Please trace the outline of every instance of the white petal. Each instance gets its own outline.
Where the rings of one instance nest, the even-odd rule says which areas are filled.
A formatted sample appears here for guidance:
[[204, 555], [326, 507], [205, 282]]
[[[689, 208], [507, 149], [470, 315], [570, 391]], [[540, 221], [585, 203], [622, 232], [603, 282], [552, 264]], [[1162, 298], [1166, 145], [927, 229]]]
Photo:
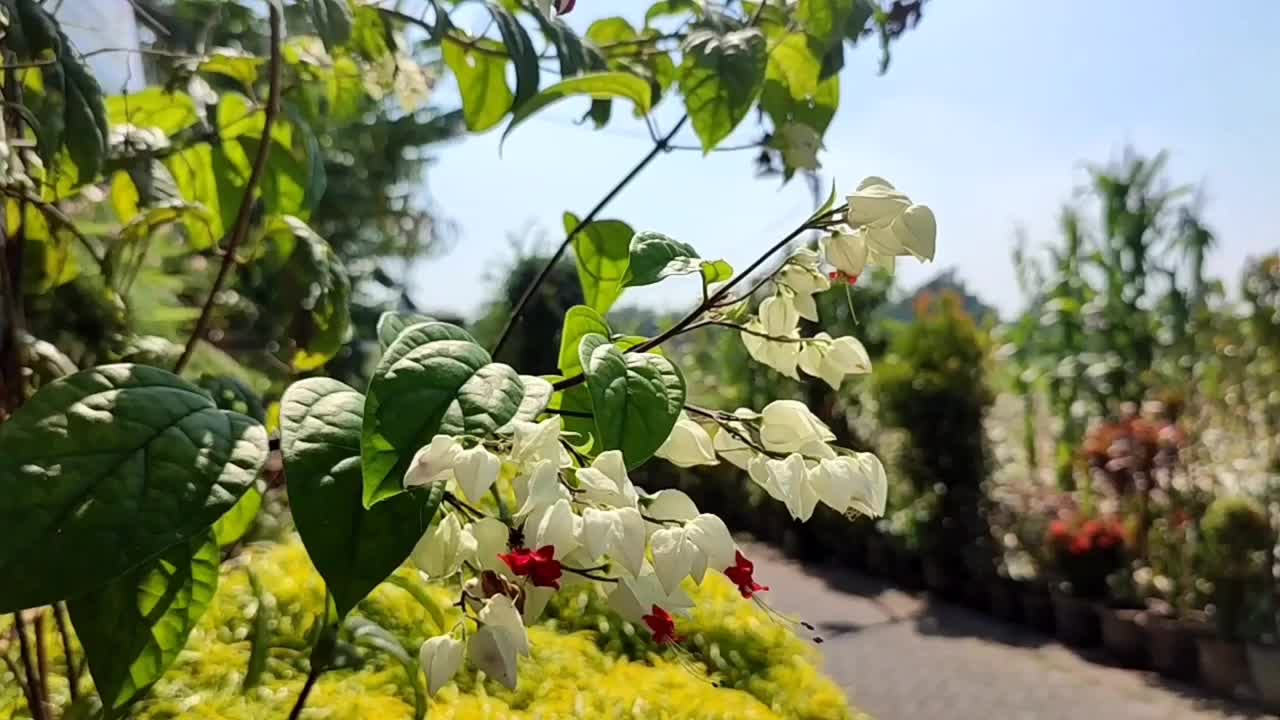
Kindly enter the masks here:
[[894, 226], [900, 243], [904, 249], [920, 260], [931, 261], [935, 256], [937, 230], [936, 219], [931, 209], [924, 205], [912, 205]]
[[819, 318], [817, 306], [812, 295], [804, 294], [797, 294], [792, 299], [795, 308], [801, 317], [816, 322]]
[[865, 184], [848, 198], [847, 223], [852, 226], [886, 227], [903, 214], [911, 204], [910, 198], [886, 184]]
[[671, 434], [655, 454], [679, 467], [692, 467], [702, 465], [713, 465], [718, 463], [711, 437], [701, 425], [682, 412], [672, 430]]
[[776, 336], [783, 336], [787, 335], [796, 329], [799, 319], [799, 315], [793, 305], [788, 299], [775, 295], [764, 300], [759, 307], [759, 317], [764, 334]]
[[684, 527], [665, 527], [653, 533], [651, 544], [655, 574], [667, 593], [673, 592], [690, 573], [694, 558], [694, 547], [686, 540]]
[[460, 489], [468, 500], [478, 503], [498, 479], [501, 467], [501, 462], [498, 457], [480, 445], [459, 453], [454, 469], [454, 475]]
[[784, 461], [771, 461], [772, 467], [776, 468], [773, 477], [788, 509], [794, 518], [803, 522], [810, 518], [818, 498], [806, 479], [807, 468], [801, 455], [792, 453]]
[[715, 515], [703, 513], [686, 525], [686, 535], [706, 558], [707, 565], [714, 569], [721, 570], [735, 564], [735, 545], [728, 529], [722, 519]]
[[841, 457], [836, 459], [824, 460], [808, 470], [808, 481], [820, 500], [841, 514], [849, 507], [858, 478], [862, 474], [858, 463], [850, 457]]
[[801, 370], [812, 376], [820, 377], [821, 368], [824, 360], [831, 349], [831, 339], [827, 333], [819, 333], [813, 337], [812, 341], [804, 343], [798, 355], [798, 364]]
[[549, 601], [555, 594], [555, 588], [527, 585], [524, 590], [525, 596], [522, 616], [526, 626], [538, 620]]
[[617, 528], [618, 536], [614, 539], [611, 557], [616, 560], [630, 573], [635, 576], [641, 572], [645, 557], [646, 525], [640, 512], [634, 508], [622, 508], [615, 511], [618, 518]]
[[865, 235], [861, 233], [852, 233], [834, 235], [827, 238], [823, 243], [824, 254], [828, 263], [844, 274], [853, 277], [861, 275], [868, 260], [868, 247]]
[[441, 635], [430, 638], [420, 648], [420, 665], [427, 677], [429, 694], [434, 696], [442, 686], [450, 682], [460, 668], [465, 656], [466, 647], [462, 642], [448, 635]]
[[469, 639], [468, 654], [473, 665], [510, 690], [516, 689], [518, 661], [516, 653], [509, 637], [500, 629], [486, 626], [481, 628]]
[[852, 457], [861, 466], [860, 483], [854, 485], [850, 507], [871, 517], [883, 516], [887, 499], [887, 479], [884, 467], [878, 457], [871, 453], [857, 453]]
[[440, 578], [448, 576], [457, 571], [462, 560], [463, 549], [461, 525], [455, 513], [445, 513], [423, 536], [416, 545], [410, 556], [413, 563], [431, 578]]
[[579, 546], [579, 538], [581, 531], [581, 519], [574, 515], [569, 500], [560, 499], [542, 512], [532, 514], [527, 518], [524, 531], [531, 547], [535, 549], [550, 545], [555, 547], [558, 555], [563, 556], [571, 552]]
[[697, 516], [699, 512], [696, 506], [686, 493], [675, 489], [665, 489], [657, 492], [650, 501], [645, 514], [659, 520], [687, 521]]
[[620, 521], [617, 515], [611, 510], [601, 510], [594, 508], [585, 508], [582, 515], [582, 541], [584, 549], [593, 562], [610, 551], [615, 535], [620, 532], [615, 528]]
[[531, 473], [517, 478], [515, 485], [517, 500], [522, 504], [516, 516], [524, 516], [568, 497], [569, 493], [560, 483], [558, 466], [550, 460], [542, 460], [535, 464]]
[[477, 615], [479, 622], [488, 627], [493, 627], [511, 636], [512, 646], [518, 654], [528, 656], [530, 652], [526, 631], [522, 619], [511, 598], [503, 595], [495, 595], [487, 600], [485, 605]]
[[497, 556], [509, 551], [509, 528], [497, 518], [485, 517], [467, 526], [463, 531], [474, 539], [471, 545], [474, 549], [472, 554], [475, 564], [484, 570], [504, 571], [509, 569]]
[[405, 487], [425, 486], [445, 478], [454, 465], [462, 449], [455, 438], [445, 435], [435, 435], [429, 444], [416, 452], [406, 473], [403, 481]]
[[733, 428], [738, 434], [724, 427], [718, 429], [713, 439], [713, 446], [720, 456], [741, 469], [746, 470], [751, 459], [755, 456], [755, 452], [739, 435], [746, 436], [746, 429], [739, 424]]
[[532, 466], [542, 460], [549, 460], [558, 466], [561, 452], [559, 441], [561, 422], [560, 417], [552, 417], [538, 423], [520, 422], [515, 424], [511, 457], [512, 461], [523, 468]]
[[606, 505], [635, 506], [638, 501], [638, 495], [627, 473], [621, 451], [611, 450], [599, 455], [590, 467], [578, 469], [576, 476], [578, 481], [584, 491], [582, 499]]
[[766, 449], [774, 452], [787, 453], [795, 452], [814, 441], [829, 442], [835, 439], [834, 435], [803, 403], [793, 400], [777, 400], [764, 407], [761, 428], [761, 441]]

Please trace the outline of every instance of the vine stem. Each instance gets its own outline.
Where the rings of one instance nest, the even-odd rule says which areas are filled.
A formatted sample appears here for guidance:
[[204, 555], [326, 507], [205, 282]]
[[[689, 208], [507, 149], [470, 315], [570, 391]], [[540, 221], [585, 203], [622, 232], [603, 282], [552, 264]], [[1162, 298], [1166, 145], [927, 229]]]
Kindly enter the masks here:
[[261, 181], [272, 147], [271, 132], [280, 108], [282, 65], [281, 48], [283, 31], [281, 12], [274, 3], [268, 3], [270, 28], [270, 70], [268, 98], [264, 114], [264, 121], [261, 139], [232, 230], [223, 252], [223, 256], [219, 269], [195, 327], [181, 355], [175, 364], [174, 372], [180, 374], [190, 360], [195, 348], [207, 329], [217, 297], [226, 282], [235, 263], [236, 251], [247, 235], [249, 230], [255, 191]]
[[26, 632], [26, 623], [21, 611], [14, 612], [14, 625], [18, 638], [20, 655], [26, 679], [29, 708], [34, 720], [49, 720], [40, 686], [40, 680]]
[[69, 697], [73, 705], [78, 699], [78, 675], [67, 619], [67, 611], [64, 603], [57, 603], [53, 609], [54, 620], [62, 641], [68, 684]]
[[654, 143], [653, 147], [596, 205], [566, 236], [559, 246], [524, 292], [513, 309], [492, 351], [493, 356], [497, 356], [509, 338], [516, 322], [538, 289], [542, 285], [575, 237], [588, 226], [629, 183], [637, 176], [660, 154], [668, 150], [671, 141], [689, 120], [689, 116], [686, 112], [667, 134]]
[[313, 689], [320, 676], [324, 672], [324, 668], [317, 664], [313, 663], [304, 684], [294, 705], [288, 717], [288, 720], [298, 720]]

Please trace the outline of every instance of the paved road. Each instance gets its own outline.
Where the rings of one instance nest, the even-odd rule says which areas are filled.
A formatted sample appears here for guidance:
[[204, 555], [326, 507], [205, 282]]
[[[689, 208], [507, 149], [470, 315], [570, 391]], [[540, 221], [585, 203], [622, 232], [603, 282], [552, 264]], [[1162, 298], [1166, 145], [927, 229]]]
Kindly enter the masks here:
[[1026, 629], [1016, 628], [956, 606], [928, 602], [923, 598], [893, 589], [880, 581], [839, 569], [802, 567], [768, 546], [751, 545], [757, 579], [773, 588], [765, 597], [778, 610], [799, 615], [820, 628], [828, 673], [848, 692], [853, 702], [878, 720], [1213, 720], [1271, 716], [1205, 697], [1189, 687], [1169, 685], [1152, 675], [1099, 664]]

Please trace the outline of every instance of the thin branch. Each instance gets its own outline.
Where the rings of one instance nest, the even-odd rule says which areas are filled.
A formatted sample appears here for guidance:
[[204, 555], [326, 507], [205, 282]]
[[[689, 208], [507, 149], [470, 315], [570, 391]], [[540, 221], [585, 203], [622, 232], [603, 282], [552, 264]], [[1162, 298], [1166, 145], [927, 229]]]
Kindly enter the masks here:
[[92, 50], [82, 54], [82, 58], [89, 58], [100, 54], [113, 53], [120, 53], [146, 55], [170, 58], [180, 60], [202, 60], [208, 56], [181, 52], [147, 48], [109, 47]]
[[13, 70], [28, 69], [49, 66], [58, 62], [58, 58], [49, 58], [49, 59], [21, 62], [6, 63], [0, 67], [0, 72], [8, 70]]
[[298, 720], [313, 689], [320, 676], [324, 671], [323, 667], [317, 664], [313, 664], [309, 672], [303, 687], [288, 717], [288, 720]]
[[491, 352], [496, 358], [510, 336], [515, 324], [537, 290], [541, 286], [576, 236], [587, 227], [622, 190], [660, 154], [667, 150], [670, 142], [689, 120], [689, 115], [685, 114], [666, 135], [662, 137], [644, 157], [616, 184], [609, 191], [583, 219], [570, 231], [557, 249], [544, 265], [538, 275], [525, 290], [510, 315], [496, 344]]
[[[755, 142], [732, 146], [719, 146], [712, 149], [711, 152], [732, 152], [758, 149], [764, 146], [764, 142]], [[704, 152], [704, 148], [699, 145], [671, 145], [669, 149], [683, 151], [691, 151]]]
[[704, 327], [713, 326], [730, 328], [744, 333], [774, 342], [791, 343], [799, 343], [812, 342], [812, 338], [778, 336], [755, 330], [746, 326], [725, 321], [713, 320], [706, 320], [686, 327], [686, 332]]
[[254, 201], [254, 194], [262, 178], [271, 149], [271, 133], [276, 117], [279, 113], [282, 70], [281, 44], [283, 35], [281, 12], [275, 4], [269, 2], [270, 40], [270, 66], [269, 93], [264, 115], [263, 129], [253, 166], [242, 197], [237, 217], [225, 249], [225, 254], [193, 332], [175, 366], [174, 372], [180, 374], [206, 330], [218, 295], [229, 276], [239, 246], [248, 234]]
[[[509, 54], [503, 49], [496, 49], [480, 43], [481, 38], [470, 38], [447, 30], [441, 38], [456, 45], [487, 55], [504, 58], [509, 58]], [[378, 11], [388, 16], [418, 27], [433, 35], [437, 32], [436, 27], [430, 24], [425, 20], [392, 8], [382, 7], [375, 7]]]
[[587, 418], [591, 418], [595, 416], [591, 413], [587, 412], [566, 410], [552, 408], [548, 408], [543, 411], [549, 414], [559, 415], [564, 417]]
[[67, 620], [67, 611], [65, 603], [57, 603], [54, 607], [54, 619], [62, 641], [70, 701], [74, 704], [78, 698], [78, 676], [70, 633]]
[[6, 654], [0, 656], [9, 671], [20, 684], [22, 687], [24, 698], [28, 704], [29, 708], [35, 707], [39, 702], [33, 699], [25, 678], [17, 666], [9, 656]]
[[44, 609], [39, 609], [32, 624], [37, 664], [37, 670], [39, 682], [39, 691], [42, 698], [47, 702], [49, 697], [48, 680], [49, 670], [47, 646], [45, 640]]
[[[29, 708], [34, 720], [48, 720], [44, 699], [41, 695], [38, 676], [26, 632], [26, 624], [21, 611], [14, 612], [14, 626], [18, 636], [20, 655], [27, 682]], [[31, 704], [32, 699], [36, 702]]]
[[76, 226], [74, 221], [54, 205], [34, 195], [13, 187], [0, 188], [3, 193], [27, 203], [34, 205], [44, 213], [46, 217], [51, 219], [68, 231], [82, 244], [93, 259], [101, 266], [106, 262], [105, 256], [100, 254], [94, 246], [91, 240]]

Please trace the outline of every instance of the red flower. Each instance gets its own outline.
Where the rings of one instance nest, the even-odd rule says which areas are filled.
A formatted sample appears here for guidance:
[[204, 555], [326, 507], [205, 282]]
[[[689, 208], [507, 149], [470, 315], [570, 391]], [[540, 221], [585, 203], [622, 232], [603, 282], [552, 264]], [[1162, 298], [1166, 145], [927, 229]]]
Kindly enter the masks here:
[[737, 585], [740, 592], [744, 598], [750, 598], [754, 593], [770, 590], [767, 586], [761, 585], [754, 580], [753, 575], [754, 565], [738, 550], [736, 554], [735, 565], [724, 570], [724, 574]]
[[1068, 539], [1071, 534], [1071, 529], [1068, 523], [1062, 520], [1056, 520], [1051, 523], [1049, 530], [1050, 538], [1056, 542], [1062, 542]]
[[562, 575], [562, 567], [559, 561], [554, 559], [555, 546], [547, 545], [533, 552], [526, 548], [516, 548], [510, 553], [498, 556], [511, 570], [517, 576], [529, 577], [535, 586], [559, 589], [559, 581]]
[[653, 605], [651, 614], [643, 616], [643, 620], [652, 632], [654, 641], [661, 645], [679, 643], [684, 639], [676, 633], [674, 620], [669, 613], [657, 605]]
[[848, 275], [841, 271], [834, 271], [829, 274], [829, 279], [834, 282], [846, 282], [851, 286], [856, 285], [860, 276], [856, 275]]

